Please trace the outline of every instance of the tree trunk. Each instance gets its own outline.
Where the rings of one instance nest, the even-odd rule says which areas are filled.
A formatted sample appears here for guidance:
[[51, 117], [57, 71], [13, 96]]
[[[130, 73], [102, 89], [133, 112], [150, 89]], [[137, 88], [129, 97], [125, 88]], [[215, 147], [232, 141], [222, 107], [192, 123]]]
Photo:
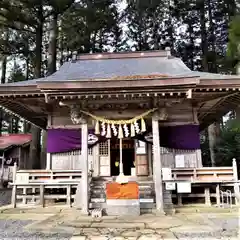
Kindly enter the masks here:
[[56, 61], [57, 53], [56, 55], [57, 49], [57, 44], [58, 26], [57, 21], [58, 15], [56, 14], [54, 14], [50, 23], [49, 41], [48, 58], [48, 75], [49, 75], [53, 74], [56, 70]]
[[211, 45], [211, 65], [208, 70], [211, 72], [212, 72], [216, 73], [217, 71], [216, 54], [216, 40], [214, 28], [213, 18], [211, 2], [212, 1], [208, 0], [208, 6], [209, 24], [209, 32], [210, 34], [209, 41]]
[[218, 123], [215, 123], [211, 124], [208, 128], [208, 133], [209, 147], [211, 159], [211, 164], [213, 167], [216, 166], [216, 160], [215, 149], [217, 141], [220, 131], [220, 124]]
[[202, 1], [200, 0], [199, 4], [200, 8], [200, 21], [201, 39], [202, 57], [202, 63], [203, 71], [208, 71], [208, 45], [207, 36], [206, 27], [205, 10], [205, 1]]
[[[57, 50], [57, 46], [58, 26], [58, 22], [57, 24], [58, 15], [55, 13], [52, 18], [50, 25], [49, 41], [48, 58], [48, 71], [47, 75], [49, 75], [53, 74], [56, 70], [56, 66]], [[46, 152], [47, 138], [47, 131], [43, 130], [42, 135], [42, 139], [41, 158], [41, 167], [44, 168], [46, 167], [46, 156], [47, 150]]]
[[[6, 81], [6, 77], [7, 61], [7, 56], [3, 55], [5, 56], [2, 56], [2, 64], [1, 79], [1, 84], [4, 84]], [[2, 109], [0, 109], [0, 135], [2, 135], [3, 127], [3, 116], [4, 114]]]
[[[43, 28], [43, 8], [41, 4], [39, 7], [38, 13], [39, 25], [37, 26], [36, 33], [36, 41], [35, 56], [35, 60], [34, 77], [36, 78], [40, 78], [41, 76], [42, 55], [42, 48]], [[30, 152], [28, 168], [37, 169], [41, 167], [40, 158], [40, 153], [41, 149], [40, 142], [41, 136], [41, 132], [40, 128], [36, 127], [35, 125], [31, 125], [31, 131], [32, 139], [30, 147]]]

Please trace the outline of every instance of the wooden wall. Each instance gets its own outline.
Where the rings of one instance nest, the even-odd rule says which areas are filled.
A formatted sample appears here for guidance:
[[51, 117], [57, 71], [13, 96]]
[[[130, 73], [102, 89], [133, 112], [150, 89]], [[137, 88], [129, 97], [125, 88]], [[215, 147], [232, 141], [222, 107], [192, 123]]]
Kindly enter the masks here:
[[165, 167], [176, 168], [175, 160], [175, 156], [178, 155], [184, 155], [184, 167], [187, 168], [202, 167], [202, 160], [198, 153], [199, 150], [179, 150], [175, 149], [161, 148], [161, 153], [162, 167]]
[[[167, 112], [168, 116], [166, 121], [160, 121], [160, 126], [169, 126], [191, 124], [198, 124], [197, 114], [196, 110], [192, 107], [192, 103], [187, 100], [181, 103], [173, 103], [167, 107]], [[161, 148], [161, 153], [162, 163], [163, 167], [175, 167], [175, 156], [181, 154], [185, 155], [184, 156], [185, 167], [202, 167], [201, 150], [191, 150], [193, 151], [172, 149]], [[80, 152], [72, 152], [70, 153], [66, 153], [52, 154], [51, 159], [53, 169], [80, 169], [80, 165], [79, 160]], [[66, 125], [73, 125], [70, 117], [70, 113], [68, 107], [60, 107], [58, 106], [55, 110], [53, 114], [49, 118], [48, 125], [58, 127]], [[126, 118], [130, 118], [137, 115], [142, 113], [143, 110], [130, 111], [124, 110], [122, 112], [116, 111], [109, 111], [93, 112], [94, 114], [108, 118], [112, 118], [113, 116], [117, 119]], [[99, 167], [99, 154], [98, 156], [99, 149], [93, 152], [89, 153], [89, 158], [93, 167], [93, 165]], [[150, 153], [148, 156], [148, 161], [151, 162], [150, 158], [152, 157]], [[94, 126], [93, 122], [89, 122], [90, 127]], [[149, 171], [151, 175], [151, 168], [149, 163]], [[97, 145], [95, 148], [98, 149]]]

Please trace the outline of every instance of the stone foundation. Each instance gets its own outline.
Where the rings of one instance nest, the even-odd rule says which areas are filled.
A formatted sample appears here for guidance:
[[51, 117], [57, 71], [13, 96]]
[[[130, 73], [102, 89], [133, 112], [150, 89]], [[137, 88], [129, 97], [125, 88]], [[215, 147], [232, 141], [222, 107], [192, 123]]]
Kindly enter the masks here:
[[115, 199], [113, 200], [107, 200], [106, 209], [106, 214], [110, 216], [139, 216], [140, 214], [140, 204], [139, 200], [127, 200], [119, 199]]

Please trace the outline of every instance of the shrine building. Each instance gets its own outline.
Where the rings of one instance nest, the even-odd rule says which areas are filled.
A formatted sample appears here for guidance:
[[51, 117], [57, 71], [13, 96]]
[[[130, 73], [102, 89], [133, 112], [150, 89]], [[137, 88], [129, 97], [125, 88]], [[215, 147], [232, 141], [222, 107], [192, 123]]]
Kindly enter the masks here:
[[[200, 144], [200, 131], [204, 129], [229, 111], [238, 107], [240, 100], [240, 76], [215, 74], [190, 70], [179, 58], [174, 57], [167, 51], [136, 52], [82, 54], [72, 61], [64, 63], [58, 71], [48, 77], [20, 82], [0, 84], [0, 104], [3, 109], [12, 113], [47, 131], [47, 152], [46, 169], [41, 169], [42, 173], [69, 173], [74, 180], [74, 173], [80, 173], [82, 198], [81, 203], [82, 212], [87, 213], [89, 209], [100, 207], [104, 209], [107, 203], [106, 183], [113, 182], [127, 183], [133, 181], [139, 185], [140, 207], [142, 211], [153, 210], [163, 212], [167, 207], [172, 207], [175, 200], [181, 201], [185, 193], [171, 188], [170, 183], [190, 182], [192, 187], [199, 184], [205, 189], [203, 195], [208, 204], [212, 195], [209, 189], [213, 187], [216, 203], [220, 204], [219, 188], [223, 181], [233, 187], [236, 201], [239, 188], [236, 184], [238, 180], [235, 173], [235, 163], [228, 168], [203, 168]], [[67, 195], [67, 202], [71, 205], [75, 194], [69, 189]], [[27, 172], [31, 175], [34, 170], [18, 169], [16, 173]], [[26, 194], [21, 197], [26, 204], [29, 198]], [[43, 194], [40, 189], [40, 202], [44, 203]], [[15, 177], [12, 184], [17, 188], [23, 186], [14, 185]], [[77, 188], [76, 182], [71, 185]], [[29, 179], [29, 185], [34, 178]], [[194, 194], [193, 190], [188, 195]], [[13, 204], [16, 205], [16, 198]]]

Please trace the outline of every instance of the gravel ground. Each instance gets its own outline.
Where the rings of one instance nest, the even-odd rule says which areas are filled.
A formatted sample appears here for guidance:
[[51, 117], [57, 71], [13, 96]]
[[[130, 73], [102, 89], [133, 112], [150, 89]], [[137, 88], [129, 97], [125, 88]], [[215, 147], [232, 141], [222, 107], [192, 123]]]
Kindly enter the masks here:
[[51, 240], [49, 239], [56, 240], [68, 240], [72, 237], [66, 234], [46, 234], [35, 232], [27, 232], [27, 231], [23, 229], [23, 227], [31, 223], [32, 223], [32, 221], [12, 220], [0, 220], [0, 239], [3, 240]]
[[231, 240], [240, 239], [240, 221], [239, 217], [223, 218], [218, 218], [213, 216], [209, 214], [206, 214], [205, 218], [207, 218], [217, 226], [221, 228], [221, 231], [218, 231], [210, 233], [175, 233], [175, 236], [179, 239], [183, 240], [187, 240], [194, 239], [194, 240], [201, 239], [218, 239]]

